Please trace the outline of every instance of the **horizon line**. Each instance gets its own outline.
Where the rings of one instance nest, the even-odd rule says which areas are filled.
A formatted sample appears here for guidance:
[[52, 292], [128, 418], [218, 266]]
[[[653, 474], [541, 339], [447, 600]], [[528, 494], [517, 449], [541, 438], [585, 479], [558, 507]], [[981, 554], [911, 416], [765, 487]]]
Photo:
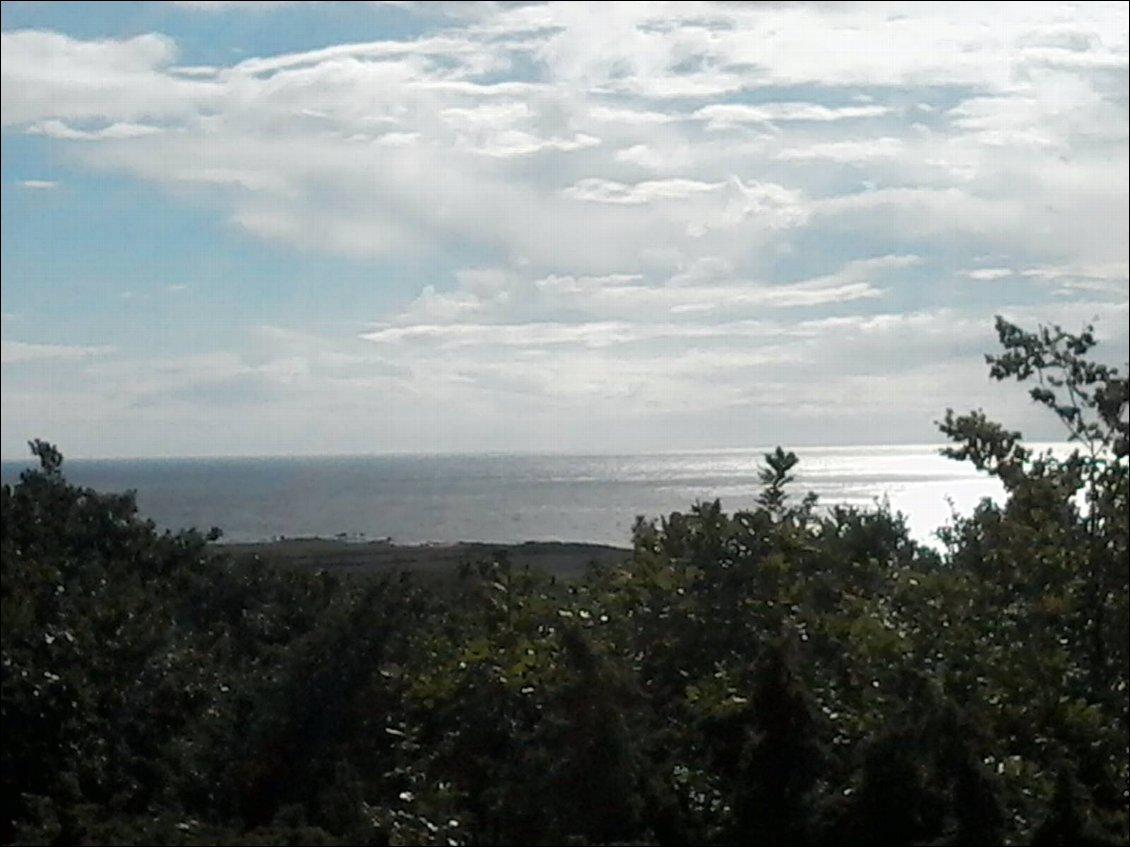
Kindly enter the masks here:
[[[63, 453], [64, 464], [74, 462], [218, 461], [270, 461], [285, 460], [402, 458], [481, 457], [563, 457], [590, 458], [624, 456], [667, 456], [684, 454], [737, 453], [762, 453], [774, 450], [778, 446], [791, 452], [836, 450], [927, 449], [940, 449], [950, 446], [955, 442], [941, 440], [932, 442], [897, 442], [833, 444], [829, 443], [819, 444], [740, 446], [694, 447], [631, 451], [619, 450], [564, 450], [542, 449], [519, 450], [497, 449], [463, 450], [397, 450], [366, 452], [324, 453], [203, 454], [189, 455], [168, 454], [139, 456], [117, 455], [93, 456], [87, 455], [73, 456]], [[1068, 440], [1049, 441], [1048, 440], [1025, 442], [1027, 446], [1040, 449], [1067, 446], [1075, 443]], [[30, 454], [19, 458], [0, 457], [0, 463], [33, 465], [36, 459]]]

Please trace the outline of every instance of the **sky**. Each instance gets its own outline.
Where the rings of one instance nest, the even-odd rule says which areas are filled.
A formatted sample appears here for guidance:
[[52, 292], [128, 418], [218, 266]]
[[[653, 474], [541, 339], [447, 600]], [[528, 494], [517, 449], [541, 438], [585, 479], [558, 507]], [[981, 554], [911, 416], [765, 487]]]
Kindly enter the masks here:
[[841, 3], [2, 3], [2, 456], [25, 458], [28, 438], [50, 439], [70, 458], [496, 451], [639, 452], [705, 448], [935, 442], [944, 410], [979, 408], [1037, 441], [1063, 437], [1020, 386], [991, 383], [983, 356], [997, 348], [993, 316], [1076, 331], [1093, 322], [1104, 359], [1121, 367], [1128, 359], [1128, 3]]

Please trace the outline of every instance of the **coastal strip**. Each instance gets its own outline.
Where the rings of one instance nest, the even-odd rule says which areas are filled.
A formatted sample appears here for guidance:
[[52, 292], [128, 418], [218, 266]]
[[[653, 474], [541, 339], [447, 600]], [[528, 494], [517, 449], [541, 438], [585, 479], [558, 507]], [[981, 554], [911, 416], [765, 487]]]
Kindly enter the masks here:
[[477, 542], [461, 542], [449, 544], [400, 545], [387, 541], [352, 542], [329, 538], [297, 538], [263, 542], [220, 544], [215, 549], [239, 559], [258, 558], [272, 565], [347, 574], [395, 574], [405, 572], [423, 575], [442, 576], [451, 573], [461, 565], [493, 560], [505, 555], [514, 568], [527, 568], [561, 578], [572, 578], [582, 575], [590, 565], [609, 566], [623, 562], [632, 555], [630, 549], [601, 544], [547, 541], [530, 541], [520, 544], [496, 544]]

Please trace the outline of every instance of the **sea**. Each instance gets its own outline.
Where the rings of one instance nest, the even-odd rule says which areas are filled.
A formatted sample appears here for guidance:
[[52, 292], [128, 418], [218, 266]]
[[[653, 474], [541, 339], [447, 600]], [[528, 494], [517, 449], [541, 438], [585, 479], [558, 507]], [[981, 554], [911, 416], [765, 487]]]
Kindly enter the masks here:
[[[385, 539], [404, 544], [474, 541], [500, 544], [556, 540], [630, 546], [632, 526], [637, 515], [653, 518], [719, 497], [728, 512], [752, 507], [760, 488], [757, 473], [766, 451], [764, 447], [630, 455], [532, 455], [498, 454], [186, 459], [66, 460], [63, 471], [71, 482], [104, 491], [135, 490], [140, 512], [163, 529], [220, 527], [225, 542], [242, 542], [318, 536], [358, 541]], [[867, 508], [882, 502], [905, 516], [913, 538], [936, 546], [936, 530], [957, 514], [968, 514], [983, 497], [1001, 498], [1000, 483], [967, 464], [942, 457], [939, 444], [886, 446], [801, 448], [791, 495], [798, 499], [811, 490], [824, 508], [839, 504]], [[32, 460], [0, 464], [2, 481], [12, 483]]]

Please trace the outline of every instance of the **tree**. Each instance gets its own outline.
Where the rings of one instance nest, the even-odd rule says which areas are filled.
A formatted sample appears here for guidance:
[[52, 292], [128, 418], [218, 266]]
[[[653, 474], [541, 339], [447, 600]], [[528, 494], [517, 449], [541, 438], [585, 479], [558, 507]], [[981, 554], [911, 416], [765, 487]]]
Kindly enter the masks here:
[[[1020, 443], [1020, 433], [1007, 431], [978, 411], [959, 417], [948, 409], [940, 429], [959, 445], [944, 452], [952, 458], [969, 461], [1001, 479], [1010, 495], [1009, 517], [1047, 533], [1056, 530], [1071, 547], [1074, 574], [1082, 581], [1081, 638], [1091, 682], [1098, 687], [1120, 672], [1124, 680], [1128, 655], [1127, 580], [1128, 494], [1128, 382], [1116, 369], [1086, 358], [1096, 342], [1091, 325], [1076, 335], [1055, 326], [1029, 333], [998, 316], [995, 326], [1005, 353], [985, 356], [994, 380], [1037, 381], [1029, 392], [1032, 399], [1053, 412], [1064, 425], [1070, 442], [1079, 445], [1067, 458], [1057, 459], [1049, 452], [1037, 456]], [[1080, 513], [1077, 495], [1082, 494], [1084, 506]]]
[[758, 498], [758, 504], [774, 514], [779, 514], [783, 509], [787, 498], [785, 488], [794, 478], [790, 473], [799, 461], [795, 453], [784, 451], [779, 445], [774, 451], [765, 455], [765, 466], [760, 469], [758, 475], [760, 481], [764, 487]]
[[823, 728], [815, 702], [804, 684], [797, 667], [795, 640], [790, 636], [773, 640], [766, 648], [753, 673], [750, 735], [743, 749], [739, 768], [735, 801], [735, 821], [737, 828], [736, 843], [793, 845], [812, 843], [815, 823], [813, 813], [820, 782], [826, 771], [827, 752], [820, 740]]
[[[1009, 498], [1002, 508], [986, 503], [945, 532], [955, 569], [976, 575], [983, 621], [978, 641], [1001, 656], [991, 671], [1009, 693], [1000, 705], [1017, 720], [1026, 721], [1042, 740], [1032, 754], [1044, 769], [1041, 792], [1050, 799], [1056, 762], [1065, 754], [1095, 804], [1126, 826], [1128, 643], [1130, 633], [1128, 563], [1127, 378], [1116, 369], [1088, 357], [1096, 342], [1092, 326], [1075, 335], [1055, 326], [1028, 332], [998, 316], [996, 328], [1004, 353], [986, 356], [992, 379], [1031, 382], [1030, 397], [1058, 417], [1075, 449], [1065, 457], [1024, 447], [1020, 433], [1006, 430], [979, 411], [956, 417], [949, 409], [939, 427], [957, 444], [944, 452], [951, 457], [968, 461], [1002, 480]], [[1066, 794], [1061, 778], [1057, 804]]]

